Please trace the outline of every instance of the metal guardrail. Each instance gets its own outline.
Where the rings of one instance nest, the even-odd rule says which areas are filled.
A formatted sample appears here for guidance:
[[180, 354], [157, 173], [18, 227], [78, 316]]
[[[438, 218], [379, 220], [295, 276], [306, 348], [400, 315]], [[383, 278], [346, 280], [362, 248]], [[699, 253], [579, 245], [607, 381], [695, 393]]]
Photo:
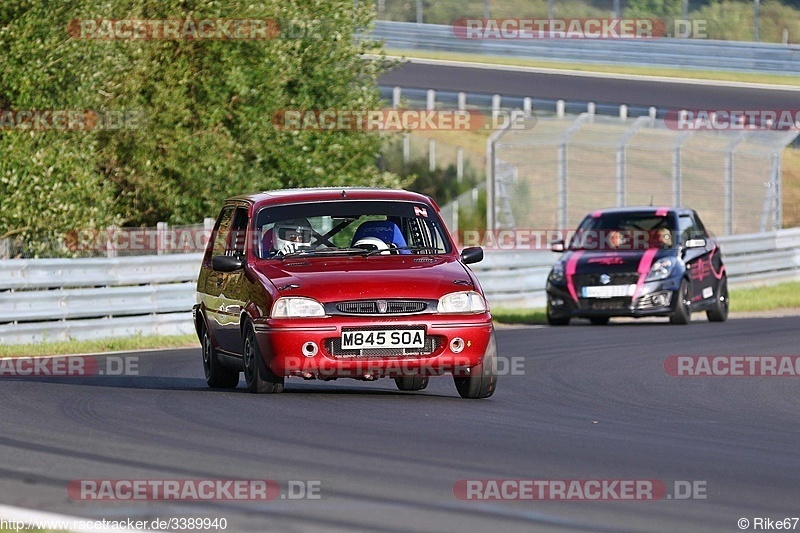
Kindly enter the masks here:
[[387, 49], [436, 51], [560, 61], [614, 65], [634, 65], [707, 70], [723, 70], [739, 72], [757, 72], [779, 74], [800, 74], [800, 46], [792, 45], [711, 40], [662, 38], [649, 40], [639, 39], [537, 39], [521, 40], [517, 39], [477, 40], [457, 37], [452, 26], [388, 21], [377, 21], [372, 37], [383, 40]]
[[[141, 335], [190, 334], [194, 332], [190, 310], [195, 300], [195, 283], [202, 254], [184, 254], [167, 256], [79, 259], [0, 260], [0, 344], [15, 344], [76, 339], [92, 339]], [[740, 286], [800, 280], [800, 228], [720, 238], [731, 286]], [[552, 251], [487, 251], [484, 261], [473, 266], [492, 306], [496, 308], [542, 308], [545, 304], [544, 288], [549, 269], [559, 256]]]

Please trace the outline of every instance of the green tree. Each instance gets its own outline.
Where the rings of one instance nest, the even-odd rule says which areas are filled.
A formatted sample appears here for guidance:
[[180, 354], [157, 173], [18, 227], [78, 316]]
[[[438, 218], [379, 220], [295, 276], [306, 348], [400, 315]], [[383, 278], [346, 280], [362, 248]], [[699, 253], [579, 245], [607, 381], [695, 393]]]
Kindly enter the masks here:
[[[80, 227], [102, 227], [107, 224], [150, 225], [162, 220], [177, 224], [198, 222], [203, 216], [214, 216], [222, 199], [233, 194], [284, 187], [339, 185], [399, 186], [398, 177], [378, 170], [375, 161], [382, 142], [377, 132], [349, 131], [285, 131], [270, 123], [275, 112], [284, 109], [374, 109], [381, 106], [376, 83], [383, 62], [359, 57], [375, 44], [356, 37], [372, 24], [372, 4], [347, 0], [294, 0], [264, 4], [238, 0], [223, 3], [212, 0], [121, 0], [112, 4], [101, 0], [43, 1], [7, 0], [0, 9], [0, 103], [4, 109], [82, 109], [135, 111], [145, 118], [140, 127], [112, 130], [28, 132], [0, 130], [0, 235], [16, 231], [33, 242]], [[70, 37], [67, 30], [74, 19], [267, 19], [281, 21], [282, 34], [272, 40], [89, 40]]]

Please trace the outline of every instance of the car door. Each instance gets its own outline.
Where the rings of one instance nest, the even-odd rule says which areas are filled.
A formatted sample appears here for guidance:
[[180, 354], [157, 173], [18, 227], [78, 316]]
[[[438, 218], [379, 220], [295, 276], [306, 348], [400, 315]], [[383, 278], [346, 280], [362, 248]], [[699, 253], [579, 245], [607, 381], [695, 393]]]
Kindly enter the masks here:
[[[688, 270], [692, 289], [692, 303], [698, 303], [713, 296], [713, 283], [714, 279], [710, 257], [711, 246], [704, 228], [693, 212], [679, 214], [679, 229], [681, 240], [683, 259]], [[689, 247], [691, 243], [700, 239], [706, 240], [705, 246]]]
[[[242, 349], [242, 340], [240, 328], [241, 315], [246, 303], [246, 297], [244, 269], [239, 269], [232, 272], [216, 272], [218, 330], [217, 339], [220, 349], [231, 353], [240, 354]], [[236, 208], [233, 214], [229, 232], [225, 242], [224, 255], [245, 259], [247, 226], [249, 218], [247, 208], [241, 206]]]
[[220, 213], [213, 235], [212, 253], [204, 267], [206, 272], [204, 289], [201, 298], [204, 305], [210, 333], [216, 345], [220, 346], [220, 339], [221, 325], [224, 321], [223, 306], [220, 300], [221, 295], [222, 273], [214, 270], [212, 265], [214, 256], [225, 255], [228, 241], [235, 211], [235, 206], [225, 206]]

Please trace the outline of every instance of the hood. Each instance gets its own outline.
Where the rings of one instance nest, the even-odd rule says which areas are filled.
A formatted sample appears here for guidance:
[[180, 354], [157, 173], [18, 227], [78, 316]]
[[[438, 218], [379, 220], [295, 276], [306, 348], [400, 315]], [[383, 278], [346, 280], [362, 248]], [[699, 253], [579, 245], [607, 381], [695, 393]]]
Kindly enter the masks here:
[[314, 298], [321, 302], [330, 302], [354, 299], [391, 298], [436, 299], [447, 293], [474, 289], [470, 276], [463, 265], [453, 256], [400, 255], [390, 256], [319, 258], [304, 258], [264, 261], [255, 266], [256, 271], [274, 284], [281, 296], [302, 296]]
[[[574, 265], [575, 273], [610, 273], [637, 272], [640, 268], [642, 259], [646, 257], [648, 263], [666, 256], [675, 255], [675, 250], [668, 249], [662, 250], [650, 249], [642, 251], [609, 251], [579, 250], [566, 252], [561, 260], [564, 265]], [[646, 265], [648, 271], [650, 265]]]

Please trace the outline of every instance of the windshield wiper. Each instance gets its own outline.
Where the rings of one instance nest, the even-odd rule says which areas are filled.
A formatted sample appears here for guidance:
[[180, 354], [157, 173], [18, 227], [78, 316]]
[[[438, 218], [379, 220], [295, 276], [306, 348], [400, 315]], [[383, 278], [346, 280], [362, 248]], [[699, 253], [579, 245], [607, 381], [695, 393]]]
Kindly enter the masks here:
[[367, 254], [369, 251], [362, 248], [322, 248], [320, 249], [303, 249], [284, 254], [282, 252], [278, 252], [274, 257], [282, 260], [287, 258], [312, 255], [319, 256], [325, 255], [348, 254], [358, 253], [361, 254]]
[[[429, 251], [429, 253], [438, 253], [436, 252], [444, 253], [444, 250], [436, 247], [428, 246], [404, 246], [400, 247], [391, 247], [387, 249], [381, 250], [373, 250], [368, 253], [367, 256], [378, 255], [380, 254], [385, 255], [396, 255], [397, 252], [405, 250], [415, 252]], [[386, 252], [391, 252], [388, 254], [384, 253]]]

